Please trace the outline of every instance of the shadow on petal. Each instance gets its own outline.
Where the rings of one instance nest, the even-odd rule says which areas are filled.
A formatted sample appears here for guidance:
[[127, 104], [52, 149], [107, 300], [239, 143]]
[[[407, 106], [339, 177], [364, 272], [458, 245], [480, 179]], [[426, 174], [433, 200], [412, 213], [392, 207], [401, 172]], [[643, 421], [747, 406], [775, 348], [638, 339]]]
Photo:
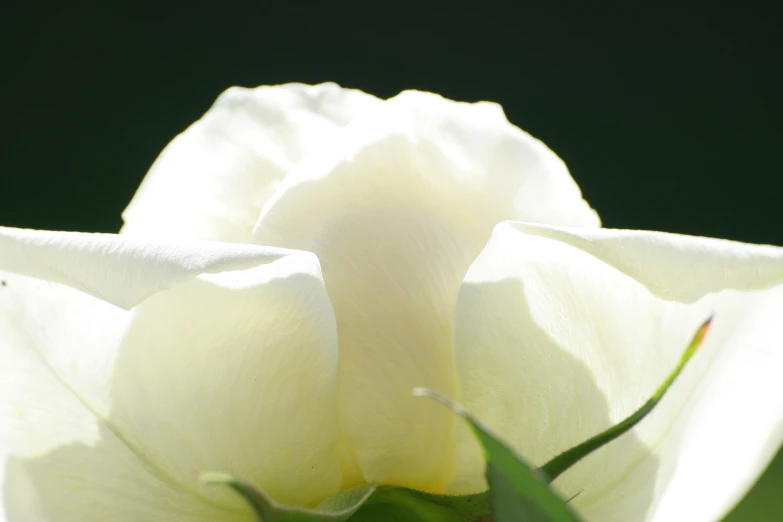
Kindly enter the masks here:
[[[597, 386], [595, 377], [585, 362], [562, 348], [536, 321], [525, 297], [524, 284], [517, 278], [462, 284], [460, 303], [470, 303], [471, 317], [458, 319], [456, 332], [458, 365], [462, 384], [462, 404], [495, 433], [508, 442], [527, 460], [538, 467], [555, 456], [617, 423], [622, 417], [612, 419], [606, 394]], [[593, 507], [606, 502], [633, 504], [633, 518], [628, 518], [628, 509], [617, 509], [618, 522], [643, 521], [653, 500], [658, 467], [657, 459], [632, 430], [615, 441], [583, 459], [554, 482], [554, 486], [566, 500], [576, 495], [573, 506], [589, 520]], [[476, 478], [484, 470], [480, 450], [465, 426], [459, 426], [457, 471], [449, 490], [463, 493], [479, 489]], [[608, 485], [623, 481], [631, 466], [645, 456], [645, 473], [634, 473], [636, 483], [631, 497], [614, 498], [610, 492], [596, 501], [591, 496], [591, 492], [605, 492]], [[603, 510], [601, 522], [612, 522]], [[579, 321], [563, 315], [562, 322]], [[590, 501], [589, 510], [580, 508]]]
[[96, 522], [110, 520], [117, 522], [136, 522], [158, 520], [177, 522], [252, 522], [253, 516], [246, 506], [227, 494], [222, 506], [202, 496], [194, 479], [194, 489], [187, 491], [175, 486], [151, 470], [110, 431], [104, 427], [100, 429], [100, 441], [94, 446], [78, 443], [60, 447], [43, 456], [29, 458], [11, 457], [7, 463], [4, 491], [6, 515], [9, 522]]

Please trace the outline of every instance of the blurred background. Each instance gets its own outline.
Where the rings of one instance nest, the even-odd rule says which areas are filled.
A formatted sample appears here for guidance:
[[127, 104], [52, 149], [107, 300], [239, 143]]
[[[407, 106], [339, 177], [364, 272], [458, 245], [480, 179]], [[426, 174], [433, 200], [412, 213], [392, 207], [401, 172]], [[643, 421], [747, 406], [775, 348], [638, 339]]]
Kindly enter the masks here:
[[[683, 8], [632, 9], [600, 13], [573, 7], [497, 10], [488, 4], [471, 10], [367, 7], [363, 10], [335, 11], [333, 4], [295, 2], [279, 5], [260, 1], [241, 3], [162, 3], [154, 6], [117, 1], [87, 8], [37, 2], [0, 5], [0, 96], [3, 120], [0, 148], [0, 224], [45, 229], [114, 232], [121, 226], [120, 214], [155, 157], [170, 140], [203, 113], [228, 86], [333, 81], [387, 98], [409, 88], [430, 90], [458, 100], [493, 100], [502, 104], [510, 120], [544, 141], [565, 160], [588, 201], [597, 209], [607, 227], [661, 230], [783, 245], [781, 126], [783, 119], [780, 19], [774, 12], [748, 8], [689, 11]], [[783, 456], [779, 456], [727, 521], [783, 521]]]

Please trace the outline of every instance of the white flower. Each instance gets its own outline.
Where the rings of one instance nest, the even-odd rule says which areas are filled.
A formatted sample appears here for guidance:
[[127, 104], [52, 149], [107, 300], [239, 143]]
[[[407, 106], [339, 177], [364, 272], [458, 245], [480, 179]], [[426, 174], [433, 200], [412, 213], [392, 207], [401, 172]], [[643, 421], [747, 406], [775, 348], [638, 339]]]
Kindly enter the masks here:
[[0, 229], [0, 414], [0, 470], [4, 514], [8, 522], [253, 520], [249, 511], [231, 492], [198, 484], [198, 471], [223, 471], [248, 481], [281, 503], [311, 506], [347, 487], [368, 482], [401, 485], [432, 492], [472, 493], [485, 487], [480, 451], [453, 414], [434, 403], [411, 397], [411, 388], [423, 385], [455, 398], [536, 465], [612, 424], [642, 404], [670, 369], [697, 326], [713, 312], [716, 319], [707, 343], [655, 412], [630, 434], [590, 456], [555, 482], [584, 516], [596, 521], [703, 521], [719, 519], [750, 486], [780, 445], [783, 414], [783, 323], [783, 249], [656, 233], [602, 230], [561, 160], [541, 143], [508, 123], [497, 104], [459, 104], [428, 93], [407, 92], [387, 101], [332, 85], [227, 90], [208, 113], [165, 148], [124, 214], [125, 225], [120, 236]]

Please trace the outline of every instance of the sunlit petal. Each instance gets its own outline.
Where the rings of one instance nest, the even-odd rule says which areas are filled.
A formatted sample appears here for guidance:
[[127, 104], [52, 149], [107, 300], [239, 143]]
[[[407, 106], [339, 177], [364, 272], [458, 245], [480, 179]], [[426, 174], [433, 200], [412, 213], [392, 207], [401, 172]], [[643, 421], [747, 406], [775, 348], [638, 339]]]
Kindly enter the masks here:
[[0, 287], [0, 321], [4, 321], [0, 383], [4, 397], [0, 443], [5, 471], [6, 513], [10, 521], [26, 521], [37, 509], [48, 522], [107, 520], [251, 520], [246, 507], [228, 491], [206, 488], [196, 481], [200, 471], [226, 471], [249, 481], [280, 502], [309, 506], [336, 492], [342, 483], [337, 452], [336, 390], [337, 344], [335, 319], [313, 254], [216, 243], [164, 244], [99, 235], [33, 233], [5, 228], [0, 238], [4, 252], [0, 266], [69, 283], [129, 307], [139, 302], [130, 313], [70, 288], [9, 273]]
[[[605, 250], [601, 259], [561, 241], [529, 234], [527, 225], [502, 224], [468, 274], [458, 298], [456, 334], [457, 359], [464, 405], [537, 465], [616, 422], [644, 403], [672, 367], [701, 321], [714, 312], [715, 320], [704, 346], [657, 409], [632, 432], [585, 459], [554, 483], [566, 496], [580, 493], [573, 503], [589, 520], [713, 520], [723, 515], [760, 474], [780, 444], [783, 394], [778, 376], [783, 369], [783, 357], [776, 348], [783, 340], [780, 323], [770, 319], [783, 309], [783, 287], [747, 291], [721, 290], [721, 282], [704, 279], [698, 296], [695, 283], [682, 291], [696, 302], [680, 303], [656, 297], [648, 287], [651, 281], [664, 282], [667, 273], [653, 270], [677, 266], [674, 282], [693, 265], [668, 263], [627, 265], [622, 272], [602, 259], [628, 259], [634, 248]], [[481, 459], [474, 442], [460, 429], [457, 470], [451, 492], [475, 491], [484, 488]], [[746, 259], [760, 259], [757, 269], [778, 253], [772, 248], [714, 242], [724, 251]], [[679, 237], [671, 254], [709, 257], [708, 240]], [[764, 270], [736, 285], [757, 289], [777, 281]], [[721, 263], [714, 248], [707, 267], [732, 263], [729, 254]], [[636, 270], [646, 273], [644, 284], [626, 275]]]
[[262, 207], [291, 167], [309, 150], [326, 145], [336, 132], [357, 116], [370, 110], [381, 101], [371, 95], [332, 84], [311, 85], [287, 84], [250, 89], [235, 87], [224, 92], [204, 116], [172, 141], [162, 152], [151, 168], [130, 204], [123, 213], [124, 225], [121, 233], [142, 236], [202, 239], [248, 243]]

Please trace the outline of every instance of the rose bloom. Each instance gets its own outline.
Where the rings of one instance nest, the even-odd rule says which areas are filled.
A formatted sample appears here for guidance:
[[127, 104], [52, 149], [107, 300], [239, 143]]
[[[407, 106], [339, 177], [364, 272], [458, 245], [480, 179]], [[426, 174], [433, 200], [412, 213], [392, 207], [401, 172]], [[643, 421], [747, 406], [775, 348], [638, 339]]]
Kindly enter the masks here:
[[226, 91], [209, 111], [163, 150], [123, 215], [125, 225], [118, 235], [1, 229], [0, 242], [0, 450], [3, 512], [7, 522], [252, 521], [252, 512], [232, 490], [200, 484], [199, 471], [223, 471], [250, 483], [278, 503], [311, 507], [346, 488], [367, 483], [398, 485], [435, 493], [464, 494], [486, 490], [483, 456], [464, 423], [440, 404], [411, 396], [412, 388], [423, 385], [455, 399], [535, 466], [618, 422], [645, 402], [675, 365], [697, 327], [712, 314], [715, 319], [705, 344], [656, 410], [633, 431], [586, 458], [553, 484], [588, 521], [707, 521], [719, 519], [742, 497], [776, 452], [783, 435], [783, 249], [662, 233], [603, 229], [561, 160], [542, 143], [508, 122], [498, 104], [459, 103], [428, 93], [409, 91], [387, 100], [333, 85], [288, 85]]

